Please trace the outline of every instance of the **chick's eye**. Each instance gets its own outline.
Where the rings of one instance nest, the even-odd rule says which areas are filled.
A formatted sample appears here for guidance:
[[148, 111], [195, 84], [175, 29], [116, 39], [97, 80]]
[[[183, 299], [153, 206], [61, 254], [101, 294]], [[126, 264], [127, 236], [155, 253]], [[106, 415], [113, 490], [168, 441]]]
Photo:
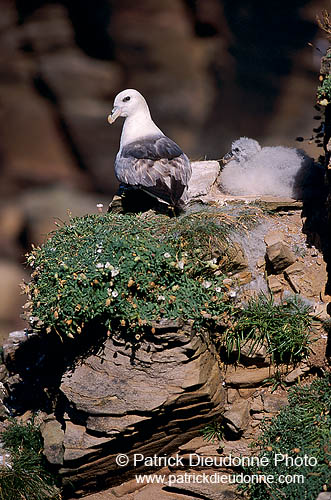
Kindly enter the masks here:
[[127, 96], [123, 98], [123, 102], [129, 101], [130, 100], [130, 96]]

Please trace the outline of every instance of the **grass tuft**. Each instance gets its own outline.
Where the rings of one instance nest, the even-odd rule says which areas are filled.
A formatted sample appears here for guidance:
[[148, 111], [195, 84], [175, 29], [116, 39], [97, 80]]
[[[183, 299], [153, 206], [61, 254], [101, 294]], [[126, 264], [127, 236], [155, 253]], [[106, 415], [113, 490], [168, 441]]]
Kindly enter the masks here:
[[239, 359], [242, 346], [249, 342], [251, 354], [255, 352], [259, 347], [265, 344], [273, 363], [296, 363], [307, 357], [310, 352], [312, 319], [309, 313], [311, 309], [296, 296], [276, 305], [272, 296], [268, 297], [262, 293], [259, 296], [251, 299], [244, 309], [234, 309], [225, 334], [225, 342], [228, 356], [234, 351], [238, 352]]
[[213, 421], [207, 424], [201, 429], [201, 433], [205, 441], [213, 443], [216, 442], [220, 442], [223, 440], [224, 436], [224, 426], [219, 420], [215, 419]]
[[47, 471], [44, 458], [42, 454], [42, 438], [38, 427], [34, 425], [33, 421], [29, 421], [25, 424], [13, 420], [7, 428], [1, 435], [1, 439], [4, 447], [10, 454], [10, 459], [9, 463], [0, 467], [0, 500], [61, 500], [61, 494], [54, 477], [51, 473]]

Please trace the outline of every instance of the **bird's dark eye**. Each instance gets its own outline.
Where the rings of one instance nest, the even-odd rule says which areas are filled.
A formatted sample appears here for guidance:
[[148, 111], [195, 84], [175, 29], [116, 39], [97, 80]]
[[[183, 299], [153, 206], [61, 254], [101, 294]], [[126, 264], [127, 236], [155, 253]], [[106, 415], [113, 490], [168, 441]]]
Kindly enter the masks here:
[[130, 96], [127, 96], [123, 98], [123, 102], [129, 101], [130, 100]]
[[239, 152], [239, 148], [235, 148], [234, 151], [235, 152]]

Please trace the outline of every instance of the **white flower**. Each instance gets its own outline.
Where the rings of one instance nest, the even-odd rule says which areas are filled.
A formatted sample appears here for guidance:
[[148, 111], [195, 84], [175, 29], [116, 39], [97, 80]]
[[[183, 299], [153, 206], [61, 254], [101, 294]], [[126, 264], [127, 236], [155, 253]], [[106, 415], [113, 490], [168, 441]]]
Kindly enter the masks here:
[[161, 295], [160, 294], [157, 298], [158, 301], [164, 301], [165, 300], [165, 296]]
[[237, 292], [233, 291], [230, 291], [228, 294], [229, 297], [234, 298], [237, 296]]
[[104, 267], [107, 269], [109, 269], [111, 266], [110, 262], [106, 261], [108, 262], [106, 262]]
[[118, 271], [120, 270], [115, 268], [111, 270], [111, 276], [114, 277], [118, 275], [120, 271]]
[[178, 261], [177, 265], [179, 269], [183, 270], [184, 266], [185, 262], [184, 264], [184, 261]]
[[97, 263], [96, 266], [97, 269], [102, 269], [104, 266], [104, 264], [102, 263]]
[[113, 289], [109, 288], [108, 287], [107, 292], [109, 296], [112, 295], [112, 290]]
[[212, 282], [208, 281], [203, 281], [202, 284], [203, 287], [207, 289], [211, 287], [210, 286], [212, 285]]
[[222, 292], [222, 288], [221, 287], [217, 287], [216, 286], [215, 291], [218, 293]]
[[118, 296], [118, 291], [114, 290], [113, 292], [112, 290], [112, 297], [114, 297], [114, 298]]
[[103, 249], [102, 251], [102, 248], [98, 248], [97, 251], [97, 253], [102, 253]]
[[101, 203], [99, 203], [95, 206], [97, 206], [97, 208], [103, 208], [104, 205]]
[[165, 253], [164, 254], [165, 259], [166, 258], [170, 258], [172, 256], [167, 252]]

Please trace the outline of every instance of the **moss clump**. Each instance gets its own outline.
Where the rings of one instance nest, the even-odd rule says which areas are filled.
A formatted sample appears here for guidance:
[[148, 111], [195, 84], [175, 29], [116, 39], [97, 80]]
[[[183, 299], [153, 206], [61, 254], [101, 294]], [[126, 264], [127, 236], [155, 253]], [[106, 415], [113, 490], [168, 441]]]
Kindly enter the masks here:
[[[271, 498], [278, 500], [296, 500], [300, 499], [315, 500], [320, 492], [328, 488], [329, 472], [331, 428], [330, 407], [331, 403], [330, 374], [326, 374], [323, 378], [317, 379], [307, 386], [296, 386], [289, 392], [289, 404], [280, 411], [270, 424], [264, 422], [262, 432], [257, 442], [258, 449], [260, 450], [259, 457], [267, 457], [268, 465], [261, 467], [253, 467], [245, 469], [246, 474], [271, 475], [275, 478], [274, 482], [246, 485], [242, 488], [246, 491], [251, 500], [267, 500]], [[279, 476], [287, 477], [288, 481], [278, 482]], [[309, 462], [303, 457], [313, 458]]]
[[42, 453], [42, 441], [40, 432], [38, 427], [34, 425], [33, 420], [29, 421], [25, 424], [13, 420], [7, 428], [1, 435], [1, 439], [4, 447], [10, 454], [10, 460], [8, 464], [0, 467], [0, 500], [16, 500], [20, 499], [25, 500], [59, 500], [62, 498], [54, 476], [47, 471]]
[[153, 329], [153, 323], [163, 318], [192, 320], [195, 331], [207, 326], [215, 329], [227, 306], [224, 300], [223, 267], [232, 265], [227, 257], [230, 228], [240, 224], [241, 216], [229, 217], [219, 212], [191, 214], [174, 220], [161, 216], [145, 216], [109, 214], [88, 216], [73, 219], [61, 226], [41, 248], [34, 249], [27, 259], [32, 268], [32, 282], [22, 285], [29, 298], [26, 308], [27, 317], [35, 330], [43, 332], [55, 331], [62, 337], [77, 337], [84, 334], [91, 323], [97, 322], [112, 334], [118, 334], [130, 343], [135, 343]]

